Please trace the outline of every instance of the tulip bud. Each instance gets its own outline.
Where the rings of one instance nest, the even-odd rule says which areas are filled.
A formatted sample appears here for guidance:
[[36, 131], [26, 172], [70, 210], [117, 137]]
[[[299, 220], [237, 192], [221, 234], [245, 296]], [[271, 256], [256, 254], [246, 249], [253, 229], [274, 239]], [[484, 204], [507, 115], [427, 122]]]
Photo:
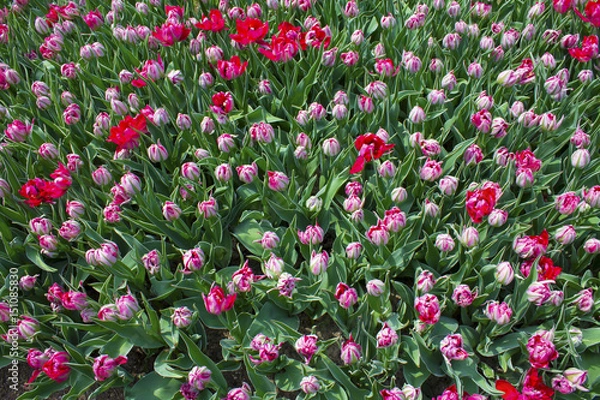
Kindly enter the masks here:
[[590, 70], [583, 70], [579, 72], [578, 77], [581, 83], [588, 83], [592, 81], [593, 79], [593, 72]]
[[377, 342], [377, 348], [386, 348], [392, 346], [397, 343], [398, 339], [398, 335], [396, 331], [390, 327], [388, 323], [384, 322], [383, 326], [377, 334], [376, 336]]
[[585, 188], [583, 189], [582, 194], [583, 197], [585, 201], [590, 207], [595, 208], [599, 208], [600, 206], [600, 185], [596, 185], [589, 189]]
[[179, 307], [174, 309], [172, 314], [171, 319], [173, 323], [177, 328], [181, 329], [185, 328], [191, 324], [192, 320], [192, 312], [188, 307], [182, 306], [184, 307]]
[[31, 317], [27, 316], [22, 316], [17, 322], [17, 331], [19, 338], [23, 339], [28, 341], [32, 339], [39, 330], [39, 322], [35, 319]]
[[214, 79], [212, 75], [208, 72], [203, 72], [205, 73], [200, 74], [199, 80], [199, 84], [202, 88], [206, 88], [210, 87], [214, 83]]
[[437, 247], [439, 251], [444, 252], [449, 252], [453, 250], [455, 246], [455, 242], [449, 234], [438, 234], [435, 241], [435, 246]]
[[460, 237], [460, 241], [463, 246], [467, 248], [471, 248], [477, 245], [479, 241], [479, 234], [476, 228], [472, 227], [466, 227], [465, 229], [464, 227]]
[[268, 186], [271, 190], [276, 191], [282, 191], [286, 189], [289, 183], [289, 179], [286, 175], [281, 172], [275, 171], [267, 171], [268, 181]]
[[162, 210], [164, 218], [168, 221], [173, 221], [179, 218], [182, 212], [181, 208], [176, 204], [170, 201], [166, 201], [163, 206]]
[[160, 270], [160, 255], [156, 249], [154, 249], [147, 253], [142, 256], [141, 260], [144, 267], [151, 275], [153, 275]]
[[595, 238], [591, 238], [587, 240], [586, 241], [583, 247], [585, 252], [589, 253], [590, 254], [596, 254], [600, 253], [600, 240]]
[[270, 81], [268, 80], [261, 80], [258, 84], [258, 92], [262, 95], [268, 95], [272, 94], [272, 90]]
[[392, 201], [396, 203], [401, 203], [405, 200], [408, 195], [407, 190], [400, 186], [398, 187], [393, 189], [392, 191], [391, 198], [392, 196]]
[[296, 351], [305, 358], [306, 364], [309, 364], [312, 357], [318, 349], [317, 343], [318, 337], [315, 335], [303, 335], [296, 341], [294, 346]]
[[335, 138], [329, 138], [324, 141], [322, 146], [323, 150], [323, 152], [326, 156], [333, 157], [337, 155], [341, 151], [341, 147], [337, 139]]
[[48, 233], [50, 234], [46, 234], [39, 236], [38, 240], [40, 245], [44, 251], [48, 253], [52, 253], [56, 251], [58, 247], [58, 241], [56, 237], [52, 234]]
[[582, 169], [586, 167], [590, 162], [591, 158], [590, 154], [588, 150], [584, 148], [582, 148], [574, 151], [571, 157], [571, 163], [574, 168]]
[[360, 345], [355, 342], [351, 334], [350, 335], [349, 339], [342, 344], [340, 357], [345, 365], [353, 364], [357, 362], [361, 359], [362, 355], [361, 353], [362, 349]]
[[76, 239], [79, 235], [81, 231], [81, 225], [77, 221], [73, 220], [66, 220], [61, 226], [59, 230], [59, 235], [64, 239], [68, 241], [72, 241]]
[[509, 262], [502, 262], [497, 264], [496, 268], [495, 275], [497, 282], [503, 285], [508, 285], [513, 281], [514, 277], [514, 272], [513, 268]]
[[309, 211], [313, 213], [318, 213], [321, 209], [323, 204], [323, 200], [320, 198], [316, 196], [312, 196], [307, 199], [305, 205], [308, 210]]
[[487, 318], [499, 325], [507, 324], [512, 316], [513, 312], [509, 305], [504, 302], [500, 303], [496, 301], [492, 301], [488, 303], [484, 312]]
[[531, 169], [527, 168], [518, 168], [516, 172], [516, 183], [518, 187], [524, 188], [529, 187], [533, 184], [534, 180], [533, 172]]
[[216, 201], [211, 195], [208, 200], [198, 203], [198, 209], [200, 213], [200, 215], [207, 219], [211, 218], [217, 215], [218, 210], [218, 206]]
[[189, 115], [180, 113], [178, 113], [176, 120], [176, 124], [179, 129], [181, 130], [185, 130], [190, 129], [191, 125], [192, 125], [192, 121]]
[[454, 88], [457, 82], [456, 78], [452, 70], [449, 73], [445, 75], [442, 79], [442, 87], [450, 91], [452, 91]]
[[416, 124], [424, 122], [426, 117], [425, 112], [421, 107], [417, 106], [416, 106], [410, 111], [409, 116], [409, 120], [414, 124]]
[[104, 166], [99, 166], [96, 170], [92, 172], [92, 178], [95, 184], [99, 186], [101, 186], [106, 185], [112, 181], [112, 176], [109, 170]]
[[300, 383], [300, 387], [302, 391], [306, 394], [313, 394], [317, 393], [320, 389], [321, 387], [319, 382], [317, 378], [313, 375], [309, 376], [303, 377]]
[[508, 213], [506, 211], [498, 209], [493, 209], [491, 213], [488, 216], [488, 222], [491, 226], [496, 227], [500, 227], [504, 225], [507, 221], [508, 217]]
[[271, 253], [269, 259], [265, 261], [264, 265], [265, 273], [268, 277], [272, 279], [274, 278], [278, 278], [282, 273], [284, 265], [284, 261], [273, 253]]
[[416, 287], [418, 292], [422, 293], [426, 293], [431, 291], [436, 282], [436, 280], [432, 273], [424, 269], [418, 276], [416, 282]]
[[[19, 286], [23, 291], [27, 291], [32, 290], [35, 286], [37, 280], [38, 274], [32, 276], [30, 275], [25, 275], [20, 278], [19, 282]], [[0, 321], [5, 322], [9, 319], [4, 319], [0, 318]]]
[[49, 219], [41, 217], [35, 217], [29, 221], [29, 227], [32, 232], [37, 235], [45, 235], [49, 234], [52, 230], [53, 226], [52, 225], [52, 221]]
[[210, 381], [211, 377], [211, 370], [204, 366], [199, 367], [195, 365], [188, 375], [188, 382], [192, 387], [198, 391], [203, 391]]
[[199, 248], [195, 248], [185, 252], [183, 255], [183, 265], [182, 274], [188, 275], [197, 270], [201, 269], [204, 264], [205, 260], [205, 256], [203, 251]]

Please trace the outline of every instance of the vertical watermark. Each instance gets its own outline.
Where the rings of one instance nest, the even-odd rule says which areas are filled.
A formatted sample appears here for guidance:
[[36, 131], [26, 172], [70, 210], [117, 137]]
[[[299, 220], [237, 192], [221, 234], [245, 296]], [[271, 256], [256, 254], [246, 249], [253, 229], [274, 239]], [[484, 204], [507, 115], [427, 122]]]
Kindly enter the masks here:
[[18, 340], [19, 338], [17, 326], [19, 311], [19, 285], [18, 268], [12, 268], [9, 270], [8, 281], [9, 290], [8, 299], [10, 310], [9, 328], [7, 334], [7, 341], [10, 345], [9, 356], [11, 363], [7, 370], [9, 371], [8, 380], [10, 389], [17, 391], [18, 389], [19, 377], [19, 366], [18, 353], [19, 345]]

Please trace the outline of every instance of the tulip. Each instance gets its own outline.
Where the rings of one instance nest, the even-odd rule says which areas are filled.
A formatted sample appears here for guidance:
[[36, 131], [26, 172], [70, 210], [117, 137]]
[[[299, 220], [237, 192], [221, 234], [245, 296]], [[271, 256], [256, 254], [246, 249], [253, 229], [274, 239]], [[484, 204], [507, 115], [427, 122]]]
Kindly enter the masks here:
[[258, 173], [258, 165], [254, 162], [249, 165], [244, 165], [236, 167], [236, 171], [240, 180], [244, 183], [248, 184], [252, 182], [256, 177]]
[[440, 351], [445, 358], [450, 361], [453, 360], [463, 360], [468, 358], [468, 354], [463, 348], [463, 340], [461, 334], [450, 334], [445, 337], [440, 343]]
[[[294, 277], [291, 274], [284, 272], [280, 273], [276, 287], [279, 291], [279, 295], [291, 298], [297, 282], [302, 279]], [[269, 268], [267, 273], [268, 277], [271, 272], [271, 276], [276, 276], [273, 266], [270, 270]]]
[[504, 302], [500, 303], [496, 301], [489, 301], [484, 311], [487, 318], [499, 325], [503, 325], [509, 322], [513, 312], [509, 305]]
[[354, 305], [358, 300], [358, 294], [354, 288], [350, 288], [347, 284], [341, 282], [336, 286], [335, 297], [343, 308], [347, 309]]
[[162, 211], [164, 218], [168, 221], [173, 221], [179, 218], [182, 212], [181, 208], [180, 208], [177, 204], [170, 201], [166, 201], [163, 206]]
[[224, 163], [217, 166], [214, 173], [217, 180], [221, 182], [227, 182], [232, 179], [233, 173], [232, 169], [230, 165], [226, 163]]
[[42, 367], [43, 372], [51, 379], [58, 383], [64, 382], [68, 379], [70, 372], [70, 368], [67, 364], [69, 361], [69, 354], [63, 351], [53, 353], [48, 360], [44, 364]]
[[405, 188], [401, 187], [397, 187], [392, 190], [391, 195], [392, 200], [396, 203], [401, 203], [407, 199], [408, 194]]
[[35, 319], [31, 317], [27, 316], [22, 316], [17, 322], [16, 327], [19, 338], [27, 341], [32, 340], [34, 336], [39, 330], [39, 322]]
[[289, 183], [289, 179], [286, 175], [281, 172], [275, 171], [267, 171], [268, 179], [268, 186], [271, 190], [276, 191], [282, 191], [286, 189]]
[[81, 225], [77, 221], [73, 220], [66, 220], [61, 226], [59, 230], [59, 236], [68, 241], [72, 241], [76, 239], [79, 235], [81, 231]]
[[343, 363], [346, 365], [354, 364], [360, 360], [362, 356], [362, 349], [360, 345], [354, 341], [351, 333], [349, 339], [344, 342], [341, 347], [341, 352], [340, 357]]
[[454, 289], [451, 299], [460, 307], [467, 307], [472, 304], [477, 294], [477, 290], [473, 291], [469, 288], [469, 286], [464, 284], [460, 284]]
[[211, 370], [204, 366], [200, 367], [196, 366], [191, 369], [188, 375], [188, 382], [195, 390], [201, 391], [205, 388], [210, 381], [211, 375]]
[[223, 289], [219, 286], [213, 283], [213, 284], [208, 295], [202, 294], [203, 301], [207, 311], [212, 314], [217, 315], [230, 310], [234, 305], [235, 300], [238, 294], [235, 293], [226, 295]]
[[580, 291], [577, 296], [573, 302], [577, 307], [581, 311], [585, 313], [591, 311], [594, 305], [593, 290], [590, 288]]
[[[26, 275], [22, 276], [19, 280], [19, 286], [23, 291], [27, 291], [32, 290], [35, 286], [37, 279], [40, 276], [37, 274], [35, 275]], [[3, 308], [2, 310], [2, 305], [7, 303], [0, 303], [0, 322], [4, 322], [8, 321], [4, 319]]]
[[497, 264], [495, 273], [496, 281], [503, 285], [507, 285], [511, 283], [514, 278], [514, 270], [509, 262], [502, 262]]
[[229, 390], [226, 397], [222, 400], [250, 400], [252, 391], [250, 385], [244, 382], [241, 387], [236, 388]]
[[303, 377], [300, 383], [300, 387], [302, 391], [306, 394], [312, 394], [317, 393], [320, 389], [321, 388], [320, 384], [318, 380], [315, 376], [310, 375], [310, 376]]
[[107, 355], [102, 355], [94, 358], [93, 369], [94, 375], [96, 381], [103, 381], [111, 377], [115, 372], [118, 366], [125, 364], [127, 361], [127, 357], [119, 356], [115, 358], [111, 358]]
[[192, 321], [192, 312], [188, 307], [182, 306], [184, 307], [179, 307], [174, 309], [172, 314], [171, 319], [176, 327], [180, 329], [184, 328], [190, 325]]
[[318, 349], [317, 343], [318, 337], [312, 334], [310, 335], [304, 335], [299, 338], [295, 343], [295, 348], [297, 352], [305, 358], [305, 363], [309, 364], [312, 357]]
[[591, 158], [590, 154], [588, 150], [584, 148], [580, 148], [580, 149], [575, 150], [571, 156], [571, 163], [574, 168], [582, 169], [586, 167], [590, 162]]
[[438, 298], [432, 294], [424, 294], [424, 295], [415, 299], [414, 307], [418, 314], [419, 320], [424, 323], [432, 325], [439, 321], [441, 315], [441, 311]]
[[437, 247], [439, 251], [444, 252], [449, 252], [453, 250], [455, 246], [455, 242], [449, 234], [438, 234], [435, 241], [435, 246]]
[[324, 141], [322, 146], [323, 152], [326, 156], [333, 157], [340, 153], [341, 147], [339, 141], [335, 138], [329, 138]]
[[417, 291], [423, 293], [427, 293], [432, 289], [436, 282], [436, 280], [432, 273], [426, 270], [421, 272], [417, 278], [416, 285]]
[[384, 348], [389, 347], [397, 343], [398, 339], [398, 335], [396, 331], [390, 327], [388, 323], [385, 321], [382, 327], [376, 336], [377, 342], [377, 348]]
[[283, 259], [277, 256], [273, 253], [271, 253], [269, 259], [264, 262], [264, 269], [267, 276], [272, 279], [280, 276], [283, 270], [284, 264]]
[[147, 253], [142, 256], [141, 260], [144, 267], [151, 275], [153, 275], [160, 270], [160, 253], [155, 249]]
[[329, 254], [325, 251], [318, 253], [314, 250], [312, 250], [309, 266], [311, 272], [315, 275], [319, 275], [327, 270], [329, 263]]

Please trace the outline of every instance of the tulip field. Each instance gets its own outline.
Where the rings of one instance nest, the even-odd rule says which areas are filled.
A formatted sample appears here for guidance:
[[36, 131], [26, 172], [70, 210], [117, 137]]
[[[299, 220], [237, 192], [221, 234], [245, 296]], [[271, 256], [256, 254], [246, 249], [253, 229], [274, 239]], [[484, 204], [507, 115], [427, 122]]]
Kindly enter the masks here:
[[6, 0], [0, 10], [0, 399], [256, 400], [260, 399], [337, 400], [556, 400], [600, 399], [600, 0], [380, 0], [142, 0]]

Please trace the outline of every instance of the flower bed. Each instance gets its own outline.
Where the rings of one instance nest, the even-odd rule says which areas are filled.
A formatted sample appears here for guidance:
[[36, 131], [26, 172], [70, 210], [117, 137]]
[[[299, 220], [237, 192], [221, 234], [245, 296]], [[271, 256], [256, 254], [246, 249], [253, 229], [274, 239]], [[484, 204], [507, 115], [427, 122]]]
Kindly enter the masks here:
[[[1, 349], [10, 392], [22, 399], [45, 398], [59, 391], [66, 400], [120, 390], [130, 399], [431, 399], [591, 399], [600, 394], [598, 281], [600, 268], [600, 202], [598, 36], [600, 1], [384, 2], [284, 0], [176, 3], [85, 0], [77, 2], [14, 1], [0, 12], [0, 270], [6, 283], [0, 292]], [[18, 378], [25, 361], [33, 372], [27, 383]]]

